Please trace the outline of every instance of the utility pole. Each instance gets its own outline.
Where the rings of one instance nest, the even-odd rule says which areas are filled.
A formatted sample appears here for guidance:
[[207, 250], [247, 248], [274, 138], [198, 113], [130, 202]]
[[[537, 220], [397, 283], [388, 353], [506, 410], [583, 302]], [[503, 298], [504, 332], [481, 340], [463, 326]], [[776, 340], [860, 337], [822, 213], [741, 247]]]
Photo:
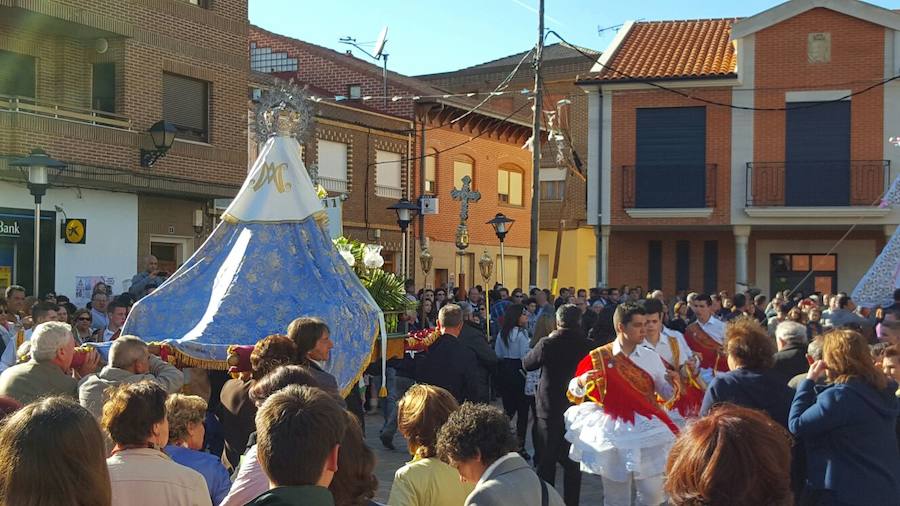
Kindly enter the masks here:
[[535, 79], [534, 90], [534, 105], [532, 143], [533, 154], [531, 216], [529, 271], [529, 281], [530, 287], [536, 287], [538, 282], [537, 277], [538, 258], [539, 258], [538, 244], [540, 220], [540, 198], [539, 191], [541, 152], [542, 89], [541, 68], [544, 34], [544, 0], [539, 0], [538, 17], [539, 15], [537, 46], [533, 63]]

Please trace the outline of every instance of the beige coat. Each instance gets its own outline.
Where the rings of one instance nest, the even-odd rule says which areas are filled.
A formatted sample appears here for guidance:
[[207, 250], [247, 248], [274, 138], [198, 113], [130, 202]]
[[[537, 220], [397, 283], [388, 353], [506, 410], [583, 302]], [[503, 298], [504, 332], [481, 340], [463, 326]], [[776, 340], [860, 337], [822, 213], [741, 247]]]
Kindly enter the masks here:
[[211, 500], [205, 479], [196, 471], [176, 463], [161, 451], [150, 448], [139, 448], [120, 451], [107, 459], [112, 488], [112, 504], [119, 506], [211, 506]]

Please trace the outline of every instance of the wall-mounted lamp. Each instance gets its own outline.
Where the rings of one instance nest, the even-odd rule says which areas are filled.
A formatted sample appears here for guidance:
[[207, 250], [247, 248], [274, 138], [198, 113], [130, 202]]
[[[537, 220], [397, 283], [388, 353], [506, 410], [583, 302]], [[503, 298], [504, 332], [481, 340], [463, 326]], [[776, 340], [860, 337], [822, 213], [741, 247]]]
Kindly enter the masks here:
[[66, 222], [68, 219], [66, 211], [62, 207], [58, 205], [54, 205], [54, 209], [57, 213], [61, 213], [63, 215], [63, 219], [60, 220], [60, 239], [65, 239]]
[[173, 123], [163, 120], [156, 123], [148, 130], [155, 149], [151, 150], [140, 149], [140, 165], [143, 167], [152, 167], [160, 158], [164, 157], [173, 144], [176, 136], [177, 130]]

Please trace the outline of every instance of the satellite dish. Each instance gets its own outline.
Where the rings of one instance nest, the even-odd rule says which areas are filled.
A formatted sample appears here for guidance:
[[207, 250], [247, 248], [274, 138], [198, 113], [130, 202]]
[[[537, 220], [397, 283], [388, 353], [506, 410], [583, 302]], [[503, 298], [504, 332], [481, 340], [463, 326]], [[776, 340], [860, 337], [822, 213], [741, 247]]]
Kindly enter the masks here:
[[380, 33], [375, 44], [374, 53], [374, 57], [378, 58], [382, 55], [385, 45], [387, 41], [386, 37], [387, 37], [388, 28], [389, 27], [385, 26]]

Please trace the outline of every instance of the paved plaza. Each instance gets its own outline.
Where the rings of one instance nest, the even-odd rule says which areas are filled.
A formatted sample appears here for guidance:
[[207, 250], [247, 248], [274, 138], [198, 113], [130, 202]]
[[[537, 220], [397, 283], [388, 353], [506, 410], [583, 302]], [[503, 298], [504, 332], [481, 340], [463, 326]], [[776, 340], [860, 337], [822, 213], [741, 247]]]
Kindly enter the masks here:
[[[366, 441], [370, 448], [375, 452], [377, 460], [376, 474], [379, 481], [379, 488], [375, 500], [386, 505], [395, 471], [411, 459], [406, 449], [405, 441], [398, 433], [394, 440], [395, 450], [388, 450], [383, 447], [378, 436], [384, 419], [380, 412], [366, 415]], [[581, 505], [602, 505], [602, 484], [599, 477], [584, 473], [582, 481]], [[559, 488], [560, 495], [562, 495], [562, 469], [558, 466], [558, 473], [556, 481]], [[531, 441], [529, 428], [529, 437], [526, 444], [529, 453], [533, 454], [533, 446]]]

